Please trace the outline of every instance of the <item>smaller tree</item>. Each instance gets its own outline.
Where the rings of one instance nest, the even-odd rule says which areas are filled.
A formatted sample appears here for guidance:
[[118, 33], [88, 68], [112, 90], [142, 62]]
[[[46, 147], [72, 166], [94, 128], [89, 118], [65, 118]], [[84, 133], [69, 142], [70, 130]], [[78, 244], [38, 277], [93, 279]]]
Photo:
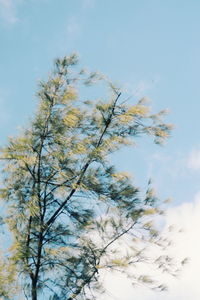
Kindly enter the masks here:
[[[110, 155], [127, 145], [130, 145], [135, 137], [145, 135], [153, 136], [155, 142], [160, 143], [169, 136], [171, 125], [163, 123], [162, 118], [164, 111], [157, 114], [150, 114], [149, 108], [143, 99], [132, 106], [123, 99], [120, 90], [94, 73], [86, 74], [82, 71], [72, 72], [72, 68], [77, 65], [78, 60], [76, 55], [56, 60], [54, 70], [46, 82], [41, 82], [38, 96], [40, 101], [36, 115], [33, 119], [29, 128], [25, 129], [20, 136], [10, 139], [8, 145], [2, 149], [2, 158], [5, 162], [4, 177], [4, 186], [1, 190], [1, 199], [7, 203], [8, 213], [5, 219], [12, 234], [13, 243], [9, 251], [8, 272], [11, 267], [15, 269], [16, 278], [20, 278], [19, 285], [28, 299], [37, 300], [39, 291], [45, 295], [45, 299], [57, 300], [90, 299], [89, 290], [100, 290], [99, 281], [99, 275], [100, 269], [119, 270], [124, 271], [137, 262], [149, 260], [142, 245], [159, 244], [159, 232], [154, 229], [149, 216], [160, 214], [161, 210], [157, 206], [157, 201], [153, 192], [149, 187], [144, 198], [135, 186], [127, 173], [118, 172], [109, 159]], [[87, 86], [97, 78], [102, 80], [108, 86], [111, 93], [109, 97], [104, 100], [95, 99], [90, 102], [84, 95], [83, 86]], [[163, 289], [162, 285], [156, 283], [150, 278], [140, 275], [132, 274], [135, 282], [142, 281], [152, 287]], [[157, 258], [152, 262], [164, 269], [169, 264], [163, 255], [163, 264]], [[123, 251], [116, 246], [123, 240]], [[2, 280], [2, 288], [6, 288]]]

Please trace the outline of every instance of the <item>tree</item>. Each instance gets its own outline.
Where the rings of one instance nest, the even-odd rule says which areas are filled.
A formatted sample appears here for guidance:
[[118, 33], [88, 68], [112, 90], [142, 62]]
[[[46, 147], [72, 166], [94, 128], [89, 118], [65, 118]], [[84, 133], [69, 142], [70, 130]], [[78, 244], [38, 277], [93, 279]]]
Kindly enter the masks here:
[[[7, 203], [8, 210], [5, 220], [12, 234], [12, 244], [7, 257], [8, 275], [10, 268], [11, 272], [9, 287], [14, 287], [12, 282], [18, 278], [18, 291], [23, 290], [27, 299], [38, 300], [40, 290], [45, 294], [45, 299], [55, 300], [90, 299], [90, 290], [100, 290], [99, 281], [99, 273], [101, 269], [115, 269], [124, 270], [141, 260], [145, 260], [145, 253], [137, 249], [137, 242], [154, 243], [158, 241], [159, 232], [154, 229], [149, 221], [149, 216], [158, 214], [162, 211], [157, 206], [156, 198], [150, 187], [143, 198], [138, 188], [134, 186], [127, 173], [117, 172], [109, 159], [110, 155], [124, 146], [131, 144], [133, 138], [142, 135], [151, 135], [156, 143], [160, 143], [169, 136], [171, 126], [162, 122], [163, 111], [154, 116], [150, 114], [148, 106], [143, 99], [133, 105], [123, 99], [120, 91], [102, 77], [95, 73], [88, 74], [84, 71], [71, 71], [77, 66], [78, 60], [76, 55], [55, 60], [55, 66], [53, 71], [46, 82], [41, 82], [38, 94], [39, 102], [38, 110], [29, 127], [15, 138], [10, 138], [8, 145], [3, 148], [1, 158], [5, 162], [4, 175], [4, 186], [1, 190], [1, 199]], [[106, 84], [110, 91], [110, 95], [107, 100], [99, 100], [87, 101], [81, 94], [84, 86], [88, 86], [96, 79], [100, 80]], [[123, 239], [130, 242], [126, 245], [127, 253], [122, 253], [115, 245]], [[152, 280], [144, 276], [135, 276], [134, 281], [141, 280], [151, 286], [156, 287]], [[9, 297], [7, 284], [2, 284], [2, 296]], [[163, 289], [162, 284], [157, 287]]]

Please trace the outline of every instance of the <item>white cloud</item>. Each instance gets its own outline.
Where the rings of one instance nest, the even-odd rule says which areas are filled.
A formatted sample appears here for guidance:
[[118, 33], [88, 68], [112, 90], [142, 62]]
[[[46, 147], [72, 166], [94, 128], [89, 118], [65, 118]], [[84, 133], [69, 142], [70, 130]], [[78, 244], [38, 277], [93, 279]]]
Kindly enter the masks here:
[[167, 213], [166, 220], [167, 226], [170, 224], [174, 224], [176, 230], [170, 232], [170, 239], [172, 239], [173, 243], [169, 254], [179, 260], [185, 257], [189, 257], [189, 262], [183, 269], [178, 278], [174, 278], [168, 275], [164, 275], [164, 279], [169, 288], [169, 291], [161, 293], [156, 293], [147, 289], [144, 287], [136, 288], [132, 286], [130, 281], [123, 275], [108, 275], [105, 279], [105, 284], [108, 291], [108, 295], [98, 298], [101, 300], [131, 300], [135, 299], [146, 300], [178, 300], [176, 299], [186, 300], [190, 299], [195, 300], [199, 300], [200, 298], [199, 271], [200, 267], [200, 217], [200, 192], [192, 202], [185, 203], [179, 206], [171, 208]]
[[195, 148], [197, 149], [193, 149], [189, 155], [188, 162], [188, 167], [193, 170], [200, 170], [200, 148]]

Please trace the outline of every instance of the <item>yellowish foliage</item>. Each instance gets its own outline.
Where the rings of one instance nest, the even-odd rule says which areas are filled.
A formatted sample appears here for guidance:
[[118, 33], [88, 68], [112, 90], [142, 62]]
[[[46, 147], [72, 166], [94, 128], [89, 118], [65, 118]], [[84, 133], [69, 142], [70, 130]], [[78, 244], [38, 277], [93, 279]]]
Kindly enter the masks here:
[[33, 156], [28, 156], [23, 158], [24, 163], [28, 164], [29, 165], [33, 165], [31, 166], [35, 165], [35, 164], [37, 161], [37, 157], [32, 155]]
[[98, 105], [97, 104], [97, 108], [100, 110], [105, 112], [106, 111], [111, 107], [111, 104], [109, 103], [102, 103]]
[[166, 138], [170, 136], [169, 135], [166, 131], [159, 129], [157, 129], [155, 133], [155, 135], [162, 138]]
[[61, 78], [57, 76], [58, 77], [55, 77], [52, 81], [52, 83], [56, 86], [60, 85], [62, 83], [62, 79]]
[[153, 281], [149, 276], [145, 275], [141, 276], [139, 278], [140, 282], [141, 281], [148, 284], [151, 284]]
[[[0, 298], [1, 299], [8, 299], [7, 296], [11, 295], [12, 296], [16, 293], [18, 288], [17, 285], [16, 270], [16, 266], [10, 261], [3, 260], [2, 256], [1, 258], [0, 256], [1, 261], [0, 262], [0, 295], [5, 297]], [[8, 298], [11, 299], [10, 297]]]
[[30, 215], [35, 216], [37, 216], [39, 213], [39, 208], [37, 204], [33, 202], [32, 204], [30, 201], [30, 204], [28, 206], [30, 213]]
[[78, 95], [77, 96], [77, 91], [74, 89], [76, 88], [70, 87], [68, 89], [64, 94], [61, 100], [61, 103], [65, 104], [66, 103], [69, 101], [72, 101], [77, 99]]
[[132, 121], [133, 120], [133, 116], [129, 114], [122, 114], [124, 115], [119, 115], [118, 118], [119, 122], [123, 124], [126, 124]]
[[127, 113], [133, 115], [142, 116], [142, 117], [146, 116], [149, 111], [149, 108], [146, 106], [137, 104], [133, 106], [128, 109]]
[[120, 173], [116, 173], [112, 174], [112, 177], [118, 181], [121, 181], [127, 178], [130, 178], [130, 174], [127, 172], [118, 172]]
[[68, 112], [64, 118], [64, 120], [63, 120], [66, 126], [71, 127], [75, 127], [77, 124], [79, 120], [79, 118], [81, 114], [80, 110], [76, 108], [71, 109], [69, 112]]
[[141, 105], [137, 104], [129, 108], [126, 113], [123, 114], [118, 116], [118, 118], [119, 122], [123, 124], [127, 124], [133, 121], [135, 116], [140, 117], [145, 117], [149, 111], [149, 108], [143, 105]]
[[101, 269], [105, 267], [106, 266], [100, 265], [96, 265], [97, 270], [98, 269]]
[[151, 229], [153, 226], [154, 225], [152, 221], [148, 221], [150, 222], [146, 222], [144, 225], [144, 228]]
[[69, 127], [75, 127], [78, 121], [78, 117], [76, 115], [72, 114], [68, 114], [64, 119], [65, 126], [66, 125]]
[[128, 266], [128, 262], [126, 260], [122, 259], [113, 259], [111, 262], [112, 264], [117, 266], [126, 267]]
[[61, 255], [65, 253], [69, 250], [69, 247], [61, 247], [57, 248], [46, 248], [46, 253], [54, 256]]
[[83, 146], [85, 145], [80, 143], [78, 144], [77, 144], [75, 149], [74, 152], [76, 154], [83, 154], [87, 152], [87, 150], [85, 146]]
[[157, 210], [154, 208], [148, 208], [150, 209], [146, 209], [143, 214], [146, 215], [152, 215], [157, 213]]

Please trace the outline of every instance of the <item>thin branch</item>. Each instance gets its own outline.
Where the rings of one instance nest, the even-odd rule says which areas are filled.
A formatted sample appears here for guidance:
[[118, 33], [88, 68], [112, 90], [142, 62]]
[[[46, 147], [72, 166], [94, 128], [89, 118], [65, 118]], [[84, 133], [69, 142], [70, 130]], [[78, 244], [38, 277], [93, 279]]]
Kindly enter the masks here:
[[[76, 184], [76, 187], [72, 189], [70, 193], [63, 203], [60, 206], [49, 219], [46, 223], [46, 227], [50, 226], [55, 220], [62, 211], [62, 210], [70, 199], [74, 194], [76, 191], [78, 186], [80, 186], [82, 180], [90, 164], [93, 160], [92, 156], [88, 161], [83, 168], [79, 178]], [[113, 114], [118, 100], [121, 95], [121, 93], [119, 93], [116, 98], [113, 104], [113, 106], [109, 117], [106, 123], [106, 125], [96, 145], [95, 149], [96, 149], [101, 145], [104, 135], [106, 132], [111, 122]]]
[[103, 248], [101, 252], [104, 253], [105, 253], [106, 249], [111, 245], [117, 240], [124, 235], [130, 231], [135, 225], [136, 223], [137, 225], [137, 221], [134, 222], [134, 223], [125, 230], [123, 231], [114, 238]]

